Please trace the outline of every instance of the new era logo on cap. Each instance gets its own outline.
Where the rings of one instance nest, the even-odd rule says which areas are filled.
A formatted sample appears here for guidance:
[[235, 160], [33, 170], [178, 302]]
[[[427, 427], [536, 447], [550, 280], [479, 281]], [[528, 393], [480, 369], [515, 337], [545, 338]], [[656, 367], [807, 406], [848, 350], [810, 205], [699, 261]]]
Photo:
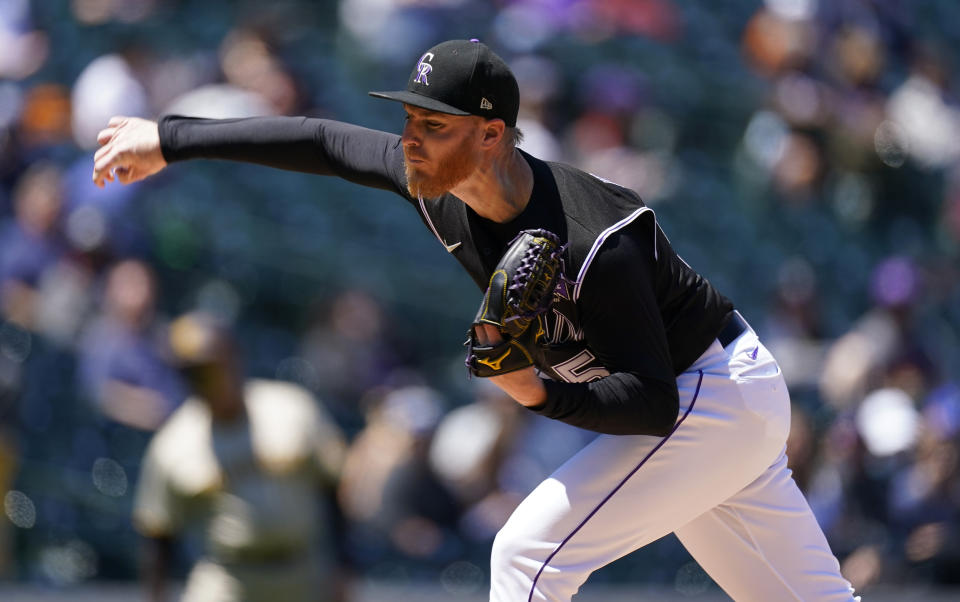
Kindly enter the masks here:
[[487, 118], [500, 118], [510, 127], [515, 127], [519, 105], [519, 92], [516, 79], [504, 61], [485, 45], [476, 40], [451, 40], [437, 45], [425, 52], [416, 63], [408, 80], [406, 90], [385, 92], [369, 92], [373, 96], [389, 99], [425, 109], [456, 115], [477, 115]]

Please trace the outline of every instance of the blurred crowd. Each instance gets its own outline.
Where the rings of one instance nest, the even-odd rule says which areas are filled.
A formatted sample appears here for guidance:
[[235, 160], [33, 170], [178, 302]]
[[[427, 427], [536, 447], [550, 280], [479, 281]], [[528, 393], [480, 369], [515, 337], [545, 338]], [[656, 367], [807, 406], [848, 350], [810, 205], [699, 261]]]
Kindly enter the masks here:
[[[399, 132], [402, 114], [390, 103], [366, 102], [366, 91], [402, 85], [421, 50], [443, 39], [479, 37], [507, 59], [521, 83], [523, 147], [537, 156], [564, 161], [636, 189], [655, 210], [679, 253], [734, 301], [780, 360], [795, 402], [788, 453], [792, 467], [850, 580], [860, 589], [886, 584], [956, 584], [960, 579], [960, 100], [955, 73], [960, 51], [960, 6], [950, 0], [738, 0], [718, 6], [707, 0], [336, 0], [271, 3], [187, 0], [0, 0], [0, 496], [0, 576], [26, 582], [66, 585], [93, 579], [136, 579], [143, 527], [131, 521], [150, 440], [192, 411], [183, 401], [198, 391], [171, 348], [170, 323], [185, 312], [203, 312], [230, 326], [243, 353], [243, 377], [288, 384], [328, 419], [324, 437], [344, 441], [328, 513], [316, 513], [313, 529], [336, 550], [327, 561], [358, 577], [439, 581], [450, 593], [483, 591], [492, 536], [524, 494], [588, 440], [591, 434], [528, 414], [485, 382], [467, 381], [459, 345], [479, 295], [402, 201], [335, 180], [213, 162], [175, 166], [143, 184], [96, 189], [90, 180], [97, 133], [112, 115], [238, 117], [269, 114], [326, 117]], [[685, 554], [676, 542], [663, 542], [598, 572], [597, 580], [681, 584]], [[182, 576], [211, 543], [187, 534], [177, 545], [173, 570]], [[221, 494], [263, 510], [277, 507], [226, 488]]]

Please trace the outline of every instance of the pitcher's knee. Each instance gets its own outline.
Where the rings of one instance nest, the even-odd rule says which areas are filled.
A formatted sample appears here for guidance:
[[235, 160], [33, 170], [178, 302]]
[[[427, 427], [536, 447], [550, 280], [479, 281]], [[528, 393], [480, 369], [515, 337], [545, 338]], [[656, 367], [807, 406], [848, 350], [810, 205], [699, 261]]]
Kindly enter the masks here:
[[491, 553], [491, 575], [495, 578], [501, 576], [514, 580], [525, 580], [529, 583], [538, 570], [541, 563], [535, 561], [530, 557], [529, 550], [520, 543], [520, 538], [514, 533], [504, 528], [499, 531], [494, 540]]
[[555, 568], [543, 565], [556, 546], [543, 542], [537, 543], [534, 539], [504, 527], [495, 537], [491, 554], [491, 602], [511, 602], [531, 600], [547, 600], [554, 601], [569, 600], [586, 578], [566, 571], [561, 572]]

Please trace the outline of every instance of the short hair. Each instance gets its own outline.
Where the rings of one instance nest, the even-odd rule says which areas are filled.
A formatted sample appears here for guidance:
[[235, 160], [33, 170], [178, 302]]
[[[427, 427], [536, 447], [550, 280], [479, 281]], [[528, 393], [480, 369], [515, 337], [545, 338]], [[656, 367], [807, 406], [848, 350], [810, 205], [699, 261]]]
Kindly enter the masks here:
[[523, 141], [523, 133], [518, 126], [510, 127], [505, 127], [504, 138], [512, 149], [518, 147]]

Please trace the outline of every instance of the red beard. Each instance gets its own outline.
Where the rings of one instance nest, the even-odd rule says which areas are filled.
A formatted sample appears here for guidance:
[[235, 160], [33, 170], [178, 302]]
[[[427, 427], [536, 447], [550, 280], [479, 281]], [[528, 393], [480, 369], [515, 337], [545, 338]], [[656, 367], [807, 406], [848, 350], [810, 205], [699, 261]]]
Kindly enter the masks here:
[[433, 174], [429, 175], [420, 170], [417, 165], [411, 163], [405, 159], [405, 170], [408, 191], [413, 197], [436, 198], [441, 196], [466, 179], [477, 168], [478, 160], [474, 154], [459, 149], [439, 160]]

